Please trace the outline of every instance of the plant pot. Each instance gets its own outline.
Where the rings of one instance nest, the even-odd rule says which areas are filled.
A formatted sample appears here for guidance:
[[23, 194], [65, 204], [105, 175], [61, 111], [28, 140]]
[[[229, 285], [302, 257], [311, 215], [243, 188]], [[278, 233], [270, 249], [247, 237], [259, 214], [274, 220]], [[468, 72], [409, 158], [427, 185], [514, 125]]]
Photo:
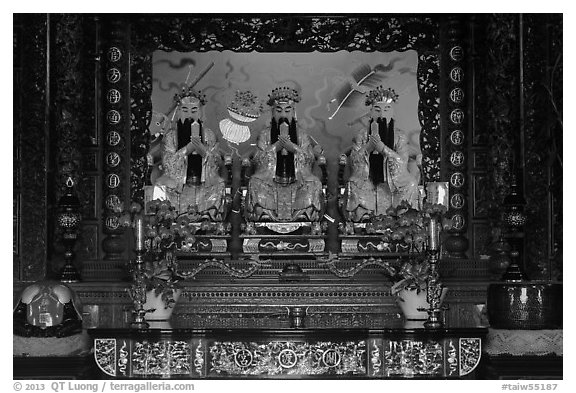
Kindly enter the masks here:
[[489, 285], [487, 296], [487, 309], [490, 326], [496, 329], [557, 329], [562, 328], [562, 309], [563, 311], [562, 283], [527, 281], [517, 283], [509, 282], [493, 283]]
[[[147, 321], [165, 321], [169, 320], [175, 307], [175, 303], [170, 307], [166, 307], [165, 303], [161, 296], [156, 294], [153, 290], [146, 292], [146, 302], [144, 305], [144, 309], [155, 309], [155, 311], [147, 313], [145, 317]], [[175, 301], [177, 302], [181, 294], [181, 289], [176, 289], [173, 296]]]
[[[427, 320], [429, 314], [425, 311], [418, 311], [419, 308], [424, 308], [428, 309], [430, 306], [426, 299], [427, 294], [427, 290], [422, 290], [418, 293], [417, 289], [403, 289], [398, 293], [396, 301], [402, 312], [406, 320]], [[442, 303], [449, 288], [445, 287], [442, 290], [440, 301]]]

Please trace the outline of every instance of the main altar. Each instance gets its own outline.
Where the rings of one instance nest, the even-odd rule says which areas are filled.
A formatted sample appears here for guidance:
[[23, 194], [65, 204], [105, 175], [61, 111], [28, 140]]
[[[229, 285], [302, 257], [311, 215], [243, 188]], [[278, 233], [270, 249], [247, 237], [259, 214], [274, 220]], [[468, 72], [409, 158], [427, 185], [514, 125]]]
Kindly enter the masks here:
[[[488, 281], [502, 276], [488, 246], [494, 221], [485, 180], [491, 175], [498, 180], [498, 198], [511, 190], [505, 184], [514, 170], [510, 151], [498, 151], [500, 161], [493, 174], [485, 165], [488, 149], [482, 129], [472, 124], [478, 116], [468, 92], [476, 80], [471, 65], [474, 20], [455, 16], [258, 16], [254, 17], [113, 15], [90, 18], [91, 30], [77, 34], [93, 35], [95, 125], [81, 143], [64, 131], [58, 156], [58, 235], [64, 239], [62, 280], [82, 303], [70, 304], [61, 287], [52, 283], [27, 284], [43, 277], [22, 267], [23, 280], [14, 285], [15, 296], [24, 290], [15, 307], [15, 332], [26, 338], [78, 338], [90, 343], [79, 362], [98, 378], [251, 379], [345, 378], [362, 379], [434, 378], [439, 379], [478, 378], [489, 333], [484, 307]], [[43, 304], [58, 310], [68, 307], [73, 319], [51, 323]], [[66, 100], [56, 121], [77, 129], [67, 114], [76, 112]], [[23, 365], [43, 359], [25, 349], [15, 355]], [[62, 80], [62, 94], [76, 89], [73, 75]], [[405, 311], [413, 296], [423, 302]], [[66, 64], [56, 63], [55, 69], [65, 75]], [[518, 231], [507, 240], [524, 240]]]

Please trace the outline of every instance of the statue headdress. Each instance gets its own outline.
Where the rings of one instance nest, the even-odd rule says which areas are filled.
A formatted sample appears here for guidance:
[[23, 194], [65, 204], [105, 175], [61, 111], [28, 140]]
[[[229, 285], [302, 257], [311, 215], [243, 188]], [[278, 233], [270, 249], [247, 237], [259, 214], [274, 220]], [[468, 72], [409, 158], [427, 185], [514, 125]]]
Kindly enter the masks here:
[[193, 98], [198, 99], [201, 105], [206, 105], [206, 96], [199, 91], [195, 90], [194, 87], [206, 74], [214, 65], [212, 61], [192, 82], [188, 84], [188, 82], [192, 69], [191, 65], [185, 82], [181, 92], [174, 95], [173, 100], [173, 104], [166, 114], [173, 113], [171, 119], [173, 122], [176, 111], [175, 110], [180, 104], [183, 100]]
[[380, 102], [384, 102], [388, 103], [397, 102], [399, 95], [393, 89], [389, 88], [385, 89], [381, 86], [378, 86], [376, 89], [369, 91], [366, 96], [365, 105], [370, 106], [376, 103]]
[[206, 105], [206, 95], [199, 90], [195, 90], [192, 86], [184, 86], [181, 92], [175, 94], [173, 100], [177, 106], [181, 102], [187, 98], [194, 98], [199, 101], [201, 105]]
[[269, 98], [267, 103], [270, 107], [278, 102], [286, 101], [290, 102], [294, 102], [296, 103], [300, 101], [300, 96], [299, 92], [295, 89], [285, 86], [283, 87], [279, 87], [272, 90], [271, 94], [268, 95]]

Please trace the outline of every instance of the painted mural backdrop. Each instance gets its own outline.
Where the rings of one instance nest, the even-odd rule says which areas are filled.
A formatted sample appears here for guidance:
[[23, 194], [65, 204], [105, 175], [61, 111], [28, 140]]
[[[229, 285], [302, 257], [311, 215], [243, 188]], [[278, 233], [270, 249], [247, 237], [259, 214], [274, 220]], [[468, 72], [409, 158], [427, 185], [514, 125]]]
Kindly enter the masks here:
[[[305, 128], [314, 139], [324, 147], [328, 160], [333, 160], [351, 145], [353, 135], [367, 124], [367, 119], [362, 117], [367, 111], [363, 93], [378, 85], [395, 90], [400, 95], [395, 107], [396, 128], [408, 134], [410, 142], [419, 149], [420, 126], [417, 113], [418, 95], [416, 75], [418, 60], [416, 51], [411, 50], [403, 52], [371, 53], [342, 51], [333, 53], [237, 53], [232, 51], [191, 53], [155, 51], [153, 61], [153, 111], [167, 113], [171, 107], [174, 94], [180, 90], [186, 80], [193, 80], [213, 63], [210, 69], [195, 87], [206, 94], [207, 104], [204, 110], [204, 122], [220, 137], [220, 145], [224, 150], [235, 151], [242, 155], [249, 153], [253, 147], [257, 133], [270, 123], [270, 111], [265, 102], [271, 90], [279, 86], [289, 86], [300, 90], [302, 100], [297, 105], [297, 116], [300, 125]], [[231, 118], [227, 108], [238, 90], [249, 90], [264, 101], [264, 111], [255, 121], [244, 123], [230, 119], [249, 130], [250, 136], [243, 142], [233, 143], [224, 139], [221, 133], [220, 121]], [[354, 91], [339, 109], [344, 97], [349, 91]], [[366, 76], [365, 80], [359, 83]]]

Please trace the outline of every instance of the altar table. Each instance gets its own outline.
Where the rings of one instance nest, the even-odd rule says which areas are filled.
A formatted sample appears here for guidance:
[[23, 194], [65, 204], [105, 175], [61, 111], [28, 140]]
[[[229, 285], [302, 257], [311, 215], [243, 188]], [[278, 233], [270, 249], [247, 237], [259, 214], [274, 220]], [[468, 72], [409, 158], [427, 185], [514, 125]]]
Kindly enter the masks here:
[[165, 327], [159, 326], [148, 329], [116, 328], [102, 328], [90, 329], [89, 334], [94, 338], [94, 358], [103, 378], [142, 378], [146, 379], [165, 378], [185, 379], [262, 378], [359, 378], [372, 379], [395, 378], [471, 378], [480, 361], [483, 340], [488, 332], [486, 327], [446, 327], [439, 329], [425, 329], [420, 322], [407, 325], [400, 321], [390, 321], [390, 325], [375, 329], [352, 328], [348, 329], [221, 329], [196, 329], [179, 326]]

